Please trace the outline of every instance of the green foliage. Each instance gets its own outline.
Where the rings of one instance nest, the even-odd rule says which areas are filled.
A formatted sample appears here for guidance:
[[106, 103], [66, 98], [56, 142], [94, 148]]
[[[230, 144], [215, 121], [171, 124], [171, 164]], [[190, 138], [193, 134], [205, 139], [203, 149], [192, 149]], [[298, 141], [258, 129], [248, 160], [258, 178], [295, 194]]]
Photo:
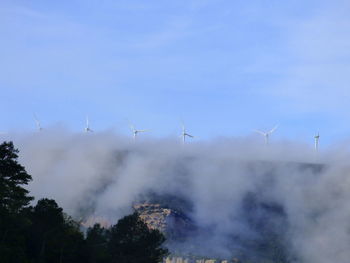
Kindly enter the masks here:
[[79, 229], [79, 226], [70, 218], [65, 216], [62, 209], [57, 204], [54, 200], [46, 199], [40, 199], [35, 207], [28, 209], [28, 216], [33, 224], [28, 229], [27, 239], [28, 255], [31, 260], [35, 262], [76, 262], [79, 253], [79, 249], [83, 247], [84, 238]]
[[17, 162], [18, 152], [14, 147], [12, 142], [5, 142], [0, 145], [0, 263], [74, 263], [78, 262], [99, 263], [125, 262], [152, 263], [158, 263], [168, 251], [160, 247], [165, 240], [164, 236], [158, 231], [148, 229], [146, 225], [139, 219], [137, 213], [122, 219], [111, 230], [102, 228], [99, 224], [88, 229], [86, 239], [80, 229], [80, 225], [64, 213], [55, 201], [46, 198], [39, 200], [34, 207], [28, 205], [33, 198], [29, 196], [29, 192], [23, 187], [32, 179], [30, 175], [26, 173], [25, 168]]
[[150, 230], [144, 222], [139, 217], [137, 213], [133, 214], [125, 217], [118, 221], [118, 223], [111, 228], [111, 235], [109, 245], [109, 251], [112, 257], [112, 262], [119, 263], [131, 263], [135, 262], [142, 263], [154, 263], [161, 262], [162, 258], [168, 254], [168, 250], [161, 247], [165, 239], [162, 233], [157, 230]]
[[111, 258], [108, 252], [107, 247], [109, 239], [110, 233], [110, 231], [106, 229], [101, 227], [99, 224], [95, 224], [95, 225], [87, 230], [86, 244], [89, 263], [105, 263], [110, 262]]
[[5, 142], [0, 145], [0, 209], [1, 213], [18, 213], [23, 208], [28, 205], [33, 198], [28, 195], [28, 190], [24, 189], [23, 185], [29, 184], [27, 183], [32, 180], [31, 176], [26, 172], [24, 167], [17, 162], [18, 154], [17, 156], [18, 150], [14, 148], [13, 142]]
[[22, 186], [27, 184], [32, 179], [30, 175], [26, 173], [25, 168], [17, 162], [18, 154], [17, 156], [18, 150], [14, 148], [13, 142], [5, 142], [0, 145], [0, 250], [1, 260], [4, 262], [26, 262], [25, 241], [24, 230], [30, 222], [23, 216], [23, 210], [33, 198], [28, 195], [30, 193]]

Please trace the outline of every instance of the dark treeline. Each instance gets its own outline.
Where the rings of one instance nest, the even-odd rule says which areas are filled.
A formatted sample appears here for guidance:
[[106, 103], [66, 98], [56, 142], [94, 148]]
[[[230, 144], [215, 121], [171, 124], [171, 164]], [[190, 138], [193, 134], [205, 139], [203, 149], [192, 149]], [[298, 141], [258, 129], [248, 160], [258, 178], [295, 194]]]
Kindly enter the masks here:
[[141, 221], [136, 213], [120, 219], [116, 225], [106, 229], [97, 224], [87, 230], [86, 236], [81, 232], [80, 225], [67, 215], [63, 211], [54, 200], [46, 199], [39, 200], [35, 206], [29, 206], [33, 198], [23, 186], [27, 185], [32, 179], [23, 166], [17, 162], [18, 152], [12, 142], [5, 142], [0, 145], [0, 262], [5, 263], [69, 263], [73, 262], [104, 263], [116, 262], [121, 263], [159, 263], [168, 252], [162, 245], [165, 240], [163, 234], [156, 230], [149, 230], [145, 223]]

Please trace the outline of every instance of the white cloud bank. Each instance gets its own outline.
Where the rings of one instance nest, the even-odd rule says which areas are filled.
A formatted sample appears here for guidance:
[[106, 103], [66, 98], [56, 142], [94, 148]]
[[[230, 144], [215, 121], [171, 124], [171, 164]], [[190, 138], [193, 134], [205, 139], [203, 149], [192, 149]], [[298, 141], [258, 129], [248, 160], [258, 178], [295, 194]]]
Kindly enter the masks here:
[[[265, 147], [262, 143], [252, 142], [247, 139], [223, 139], [210, 142], [183, 145], [177, 140], [140, 140], [135, 143], [129, 138], [110, 133], [76, 134], [46, 130], [40, 133], [28, 135], [18, 135], [13, 137], [15, 144], [20, 150], [20, 161], [34, 178], [28, 187], [37, 199], [45, 197], [53, 198], [70, 214], [77, 218], [92, 215], [105, 218], [115, 222], [122, 216], [131, 212], [132, 204], [149, 193], [176, 197], [186, 200], [191, 206], [187, 213], [197, 225], [206, 230], [208, 237], [190, 240], [201, 244], [197, 249], [216, 255], [227, 256], [237, 255], [238, 249], [232, 241], [235, 236], [248, 239], [259, 239], [261, 234], [248, 222], [269, 222], [273, 232], [279, 232], [290, 256], [294, 257], [298, 262], [320, 263], [332, 261], [345, 263], [350, 256], [350, 235], [348, 230], [350, 226], [350, 209], [348, 204], [350, 199], [349, 152], [335, 149], [316, 155], [312, 148], [296, 143], [278, 143]], [[252, 204], [251, 215], [241, 207]], [[280, 212], [265, 212], [279, 206]]]

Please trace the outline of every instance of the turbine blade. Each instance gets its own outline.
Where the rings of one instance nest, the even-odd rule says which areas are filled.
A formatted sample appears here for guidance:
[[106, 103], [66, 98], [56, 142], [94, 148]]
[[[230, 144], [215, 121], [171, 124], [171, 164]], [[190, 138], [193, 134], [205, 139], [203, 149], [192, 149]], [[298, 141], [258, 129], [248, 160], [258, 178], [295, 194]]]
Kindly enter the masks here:
[[264, 136], [266, 136], [266, 133], [262, 131], [258, 130], [252, 130], [255, 132], [260, 134]]
[[185, 131], [185, 125], [183, 120], [181, 120], [181, 126], [183, 131]]
[[274, 132], [278, 127], [278, 125], [275, 126], [275, 127], [268, 132], [270, 134]]
[[35, 114], [34, 112], [33, 115], [33, 116], [36, 123], [37, 128], [40, 130], [41, 130], [41, 127], [40, 122], [36, 115]]
[[189, 134], [185, 133], [185, 135], [189, 137], [193, 138], [195, 137]]

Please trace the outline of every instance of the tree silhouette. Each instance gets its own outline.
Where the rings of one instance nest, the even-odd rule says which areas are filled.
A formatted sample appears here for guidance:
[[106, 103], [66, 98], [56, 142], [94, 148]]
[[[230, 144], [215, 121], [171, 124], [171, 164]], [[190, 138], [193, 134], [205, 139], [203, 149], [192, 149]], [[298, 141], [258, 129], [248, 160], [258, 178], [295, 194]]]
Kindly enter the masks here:
[[17, 162], [18, 154], [17, 156], [18, 150], [14, 148], [13, 142], [5, 142], [0, 145], [0, 212], [14, 213], [18, 213], [22, 209], [29, 204], [29, 203], [33, 198], [28, 195], [29, 191], [22, 187], [27, 184], [32, 178], [26, 171], [24, 167]]
[[150, 230], [147, 226], [139, 217], [137, 213], [124, 217], [110, 229], [105, 229], [98, 225], [88, 229], [86, 240], [80, 229], [80, 225], [64, 213], [62, 208], [53, 200], [44, 198], [38, 201], [35, 206], [28, 206], [32, 198], [24, 187], [32, 179], [23, 166], [17, 162], [18, 152], [14, 147], [12, 142], [5, 142], [0, 145], [0, 263], [70, 263], [82, 262], [93, 263], [156, 263], [161, 262], [163, 257], [169, 252], [161, 246], [166, 238], [157, 230]]
[[25, 262], [25, 246], [24, 229], [29, 223], [27, 219], [22, 216], [23, 210], [33, 198], [28, 195], [29, 191], [22, 187], [27, 184], [33, 178], [26, 172], [24, 167], [17, 162], [18, 154], [17, 156], [18, 150], [14, 148], [13, 142], [5, 142], [0, 145], [0, 253], [2, 262]]
[[109, 252], [112, 257], [112, 263], [132, 263], [136, 262], [141, 263], [157, 263], [162, 261], [163, 257], [168, 254], [168, 250], [161, 247], [165, 239], [164, 235], [158, 230], [150, 230], [147, 226], [139, 217], [139, 215], [135, 212], [134, 214], [127, 216], [119, 220], [118, 223], [111, 228], [111, 236], [109, 244]]
[[29, 257], [37, 262], [59, 262], [77, 262], [82, 259], [83, 256], [82, 249], [84, 245], [84, 238], [79, 229], [79, 225], [63, 213], [63, 209], [59, 207], [54, 200], [46, 199], [40, 199], [35, 207], [31, 208], [28, 215], [32, 223], [29, 229], [27, 239], [27, 246], [29, 249]]
[[110, 231], [106, 229], [101, 227], [100, 224], [95, 224], [94, 226], [89, 228], [87, 231], [86, 244], [87, 248], [88, 260], [89, 263], [105, 263], [110, 262], [110, 257], [107, 250], [110, 232]]

